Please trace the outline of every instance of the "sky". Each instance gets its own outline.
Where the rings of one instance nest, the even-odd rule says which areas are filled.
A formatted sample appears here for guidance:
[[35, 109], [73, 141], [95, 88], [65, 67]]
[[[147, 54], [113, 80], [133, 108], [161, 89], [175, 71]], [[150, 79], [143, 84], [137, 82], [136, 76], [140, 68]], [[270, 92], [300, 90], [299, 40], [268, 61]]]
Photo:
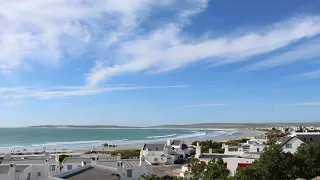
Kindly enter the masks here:
[[61, 124], [84, 125], [123, 125], [144, 126], [166, 124], [221, 123], [320, 122], [320, 0], [274, 0], [264, 1], [248, 0], [236, 1], [214, 0], [164, 0], [160, 1], [140, 0], [45, 0], [0, 0], [0, 127], [17, 127], [34, 125]]

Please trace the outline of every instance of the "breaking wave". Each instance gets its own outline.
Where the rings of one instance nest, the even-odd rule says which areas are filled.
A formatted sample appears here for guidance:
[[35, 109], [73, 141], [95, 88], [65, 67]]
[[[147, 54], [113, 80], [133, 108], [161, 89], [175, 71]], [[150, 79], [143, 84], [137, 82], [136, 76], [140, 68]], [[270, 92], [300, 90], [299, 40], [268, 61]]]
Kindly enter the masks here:
[[168, 134], [170, 135], [156, 136], [149, 136], [147, 137], [148, 139], [159, 138], [172, 137], [178, 135], [176, 134]]

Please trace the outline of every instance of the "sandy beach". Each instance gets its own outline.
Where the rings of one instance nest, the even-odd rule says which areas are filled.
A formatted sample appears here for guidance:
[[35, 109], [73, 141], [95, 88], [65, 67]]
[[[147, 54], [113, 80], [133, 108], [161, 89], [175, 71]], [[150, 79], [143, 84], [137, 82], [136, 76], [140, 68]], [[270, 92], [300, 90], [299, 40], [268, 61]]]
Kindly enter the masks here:
[[[246, 132], [245, 134], [238, 136], [234, 137], [234, 136], [226, 138], [218, 139], [214, 139], [214, 141], [221, 142], [226, 142], [230, 140], [236, 140], [246, 138], [250, 138], [251, 136], [255, 136], [265, 134], [265, 132], [261, 131], [253, 130], [241, 129]], [[141, 149], [141, 148], [143, 144], [130, 144], [126, 145], [120, 145], [114, 148], [103, 148], [99, 151], [103, 150], [108, 151], [124, 150], [133, 149]], [[187, 145], [191, 145], [195, 140], [187, 141], [189, 140], [184, 140]], [[155, 141], [155, 143], [166, 143], [163, 141]], [[77, 152], [84, 152], [82, 151], [74, 151]]]

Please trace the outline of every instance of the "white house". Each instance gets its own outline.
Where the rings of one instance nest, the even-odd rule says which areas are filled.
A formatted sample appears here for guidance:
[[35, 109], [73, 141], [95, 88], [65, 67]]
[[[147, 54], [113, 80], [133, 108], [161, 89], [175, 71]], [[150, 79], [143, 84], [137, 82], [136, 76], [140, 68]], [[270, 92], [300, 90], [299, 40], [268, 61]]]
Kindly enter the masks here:
[[248, 141], [245, 143], [240, 144], [237, 146], [232, 146], [224, 144], [222, 144], [222, 149], [224, 149], [224, 154], [233, 155], [242, 155], [246, 153], [261, 153], [264, 149], [267, 146], [263, 144], [259, 144], [256, 142], [252, 141]]
[[48, 178], [48, 180], [59, 180], [66, 179], [87, 180], [116, 180], [114, 179], [121, 180], [136, 180], [140, 178], [144, 174], [148, 175], [152, 173], [151, 164], [142, 157], [139, 161], [134, 160], [130, 160], [110, 161], [104, 163], [109, 163], [103, 165], [96, 163], [97, 164], [84, 165], [69, 171], [64, 172], [60, 174]]
[[140, 157], [144, 157], [148, 160], [147, 161], [153, 164], [172, 164], [177, 160], [182, 158], [186, 158], [186, 156], [191, 153], [190, 152], [187, 145], [182, 142], [184, 141], [180, 140], [168, 140], [166, 144], [165, 143], [151, 144], [144, 144], [141, 149], [140, 153]]
[[[47, 160], [39, 160], [35, 161], [31, 160], [27, 161], [12, 161], [8, 164], [5, 163], [9, 163], [8, 162], [4, 162], [5, 164], [0, 164], [0, 180], [37, 180], [54, 175], [58, 173], [58, 171], [52, 171], [52, 169], [51, 168], [56, 166], [57, 165], [55, 161], [51, 161], [52, 162], [50, 165], [50, 159], [45, 159]], [[19, 164], [12, 163], [15, 162]]]
[[121, 156], [104, 156], [100, 157], [100, 155], [89, 155], [91, 156], [77, 157], [67, 157], [63, 160], [59, 169], [61, 173], [76, 169], [85, 165], [94, 164], [100, 164], [98, 163], [109, 161], [116, 162], [121, 159]]
[[[241, 153], [241, 155], [237, 154], [238, 153], [232, 154], [228, 154], [212, 153], [212, 151], [213, 150], [209, 149], [209, 153], [202, 153], [201, 150], [201, 146], [199, 146], [199, 143], [197, 143], [196, 150], [195, 158], [197, 158], [201, 161], [207, 163], [211, 160], [220, 159], [221, 159], [227, 164], [225, 168], [229, 169], [232, 176], [235, 174], [237, 168], [240, 167], [244, 167], [252, 165], [253, 162], [260, 157], [259, 153]], [[182, 172], [184, 172], [188, 169], [188, 165], [184, 165], [183, 167], [182, 165]], [[180, 176], [184, 177], [184, 173], [181, 173]]]
[[304, 143], [304, 142], [295, 136], [289, 137], [291, 136], [284, 138], [281, 143], [280, 145], [281, 145], [283, 153], [284, 152], [288, 152], [292, 153], [292, 154], [296, 152], [298, 147], [302, 144]]
[[255, 136], [251, 136], [249, 140], [248, 141], [249, 144], [254, 143], [261, 144], [265, 144], [268, 140], [267, 136], [262, 134], [262, 135]]

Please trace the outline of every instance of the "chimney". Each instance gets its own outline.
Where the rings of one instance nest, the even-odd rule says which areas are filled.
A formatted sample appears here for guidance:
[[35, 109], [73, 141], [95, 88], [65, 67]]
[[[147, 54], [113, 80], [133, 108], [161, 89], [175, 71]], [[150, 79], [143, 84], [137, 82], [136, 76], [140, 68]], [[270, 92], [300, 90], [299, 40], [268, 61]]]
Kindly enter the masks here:
[[96, 165], [99, 160], [99, 156], [92, 156], [91, 159], [91, 164]]
[[212, 154], [212, 148], [209, 148], [209, 154]]
[[117, 172], [120, 176], [122, 180], [123, 174], [124, 176], [123, 169], [123, 162], [122, 161], [118, 161]]
[[55, 158], [56, 162], [59, 162], [59, 155], [56, 155]]
[[143, 156], [141, 156], [140, 161], [140, 166], [142, 167], [146, 167], [145, 157]]
[[171, 140], [169, 139], [168, 138], [167, 143], [168, 146], [171, 145]]
[[85, 162], [83, 160], [81, 163], [81, 166], [85, 166]]
[[201, 155], [201, 146], [199, 146], [199, 142], [197, 142], [196, 151], [195, 158], [199, 158]]
[[46, 179], [49, 175], [50, 177], [49, 166], [49, 161], [47, 158], [45, 161], [45, 177]]
[[16, 165], [14, 164], [10, 164], [9, 167], [8, 176], [8, 180], [16, 180]]

